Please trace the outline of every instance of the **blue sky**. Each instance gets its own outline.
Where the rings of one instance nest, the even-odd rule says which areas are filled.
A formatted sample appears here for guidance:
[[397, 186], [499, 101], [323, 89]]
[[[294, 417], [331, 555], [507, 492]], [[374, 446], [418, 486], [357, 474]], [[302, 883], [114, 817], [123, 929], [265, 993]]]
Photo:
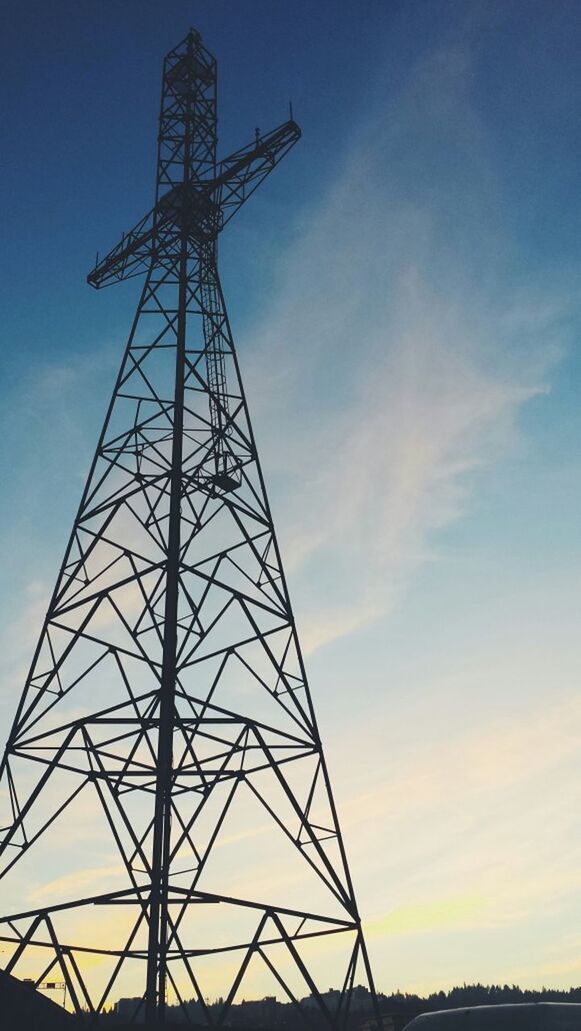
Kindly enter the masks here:
[[4, 200], [1, 561], [4, 569], [1, 722], [6, 730], [79, 496], [137, 296], [134, 282], [96, 294], [83, 282], [98, 248], [103, 252], [152, 204], [160, 68], [163, 55], [194, 24], [220, 62], [220, 140], [224, 154], [285, 119], [290, 98], [304, 138], [220, 241], [221, 270], [320, 716], [379, 987], [423, 990], [473, 980], [565, 985], [581, 982], [580, 671], [580, 363], [579, 359], [581, 23], [576, 2], [317, 1], [177, 2], [24, 3], [7, 13], [1, 45], [5, 93], [2, 193]]

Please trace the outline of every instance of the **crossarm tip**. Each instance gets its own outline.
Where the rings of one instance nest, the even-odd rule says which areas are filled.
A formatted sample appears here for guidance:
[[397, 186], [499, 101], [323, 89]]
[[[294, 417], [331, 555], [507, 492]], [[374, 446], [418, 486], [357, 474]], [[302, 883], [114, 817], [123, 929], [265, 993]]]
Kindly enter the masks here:
[[119, 243], [100, 261], [98, 256], [94, 267], [87, 276], [87, 283], [95, 289], [135, 276], [144, 271], [151, 257], [154, 232], [153, 225], [153, 212], [148, 212], [130, 232], [124, 235]]
[[236, 152], [220, 163], [218, 176], [212, 185], [218, 196], [222, 215], [222, 228], [301, 137], [301, 129], [293, 119], [289, 119], [280, 126], [262, 135], [258, 134], [254, 142], [241, 150]]

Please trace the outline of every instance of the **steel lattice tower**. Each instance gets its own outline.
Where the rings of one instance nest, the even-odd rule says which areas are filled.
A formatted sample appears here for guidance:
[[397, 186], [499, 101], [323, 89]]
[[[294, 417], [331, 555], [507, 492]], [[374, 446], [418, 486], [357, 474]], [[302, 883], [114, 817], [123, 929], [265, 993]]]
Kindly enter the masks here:
[[[98, 288], [145, 272], [145, 284], [68, 546], [2, 761], [3, 802], [9, 807], [0, 841], [1, 878], [18, 875], [9, 903], [24, 895], [24, 882], [61, 847], [64, 863], [87, 844], [74, 828], [95, 807], [118, 859], [109, 870], [107, 889], [79, 898], [79, 875], [65, 872], [47, 905], [18, 909], [0, 920], [8, 971], [43, 983], [50, 975], [63, 978], [74, 1007], [98, 1018], [106, 1003], [129, 986], [140, 999], [135, 1019], [163, 1026], [168, 992], [178, 1001], [197, 999], [197, 1024], [222, 1025], [256, 963], [305, 1023], [341, 1027], [348, 1023], [354, 984], [365, 982], [377, 1014], [368, 959], [217, 269], [217, 235], [301, 136], [292, 119], [223, 160], [216, 161], [216, 62], [193, 30], [164, 62], [154, 207], [89, 274], [88, 283]], [[233, 862], [220, 866], [221, 837], [233, 815], [247, 804], [259, 809], [272, 832], [255, 838], [256, 862], [280, 839], [298, 866], [299, 905], [288, 905], [282, 866], [241, 897], [208, 885], [212, 860], [218, 858], [217, 878], [230, 876]], [[317, 969], [323, 950], [339, 939], [343, 947], [333, 946], [339, 990], [331, 1001]], [[207, 1006], [207, 974], [214, 995], [216, 967], [224, 985], [219, 1013]], [[244, 830], [225, 836], [238, 868], [246, 847]], [[278, 873], [284, 898], [274, 901]]]

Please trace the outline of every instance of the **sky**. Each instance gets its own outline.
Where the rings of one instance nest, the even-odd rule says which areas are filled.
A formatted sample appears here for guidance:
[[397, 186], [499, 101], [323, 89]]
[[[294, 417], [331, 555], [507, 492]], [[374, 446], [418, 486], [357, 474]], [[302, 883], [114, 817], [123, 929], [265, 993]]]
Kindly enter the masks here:
[[422, 992], [472, 981], [561, 986], [581, 983], [581, 702], [579, 687], [581, 440], [580, 284], [581, 20], [574, 0], [393, 0], [219, 0], [22, 2], [5, 7], [2, 39], [4, 160], [0, 172], [3, 203], [0, 560], [2, 565], [0, 731], [7, 733], [52, 583], [57, 572], [138, 296], [135, 282], [94, 293], [84, 282], [98, 249], [103, 253], [152, 205], [160, 71], [163, 55], [194, 25], [220, 63], [220, 152], [226, 154], [286, 119], [290, 100], [304, 137], [222, 237], [219, 250], [223, 281], [378, 987]]

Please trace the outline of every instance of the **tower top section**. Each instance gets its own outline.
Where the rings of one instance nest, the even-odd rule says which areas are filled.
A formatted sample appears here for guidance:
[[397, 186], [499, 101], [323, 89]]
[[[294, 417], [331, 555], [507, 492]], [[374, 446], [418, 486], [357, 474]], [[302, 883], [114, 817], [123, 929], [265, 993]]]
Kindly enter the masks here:
[[89, 284], [97, 288], [146, 272], [157, 262], [164, 260], [185, 236], [191, 255], [213, 247], [218, 234], [300, 137], [300, 129], [292, 117], [273, 130], [262, 135], [257, 131], [252, 142], [220, 161], [217, 157], [217, 61], [203, 44], [199, 32], [191, 28], [185, 38], [167, 54], [164, 60], [158, 138], [156, 186], [154, 207], [129, 231], [104, 259], [98, 260], [88, 277]]
[[168, 190], [185, 182], [199, 183], [214, 177], [216, 168], [217, 124], [217, 61], [203, 45], [199, 33], [191, 29], [184, 40], [169, 52], [163, 63], [162, 92], [158, 141], [157, 201]]
[[216, 59], [202, 43], [202, 38], [199, 32], [192, 28], [184, 39], [166, 55], [164, 62], [164, 77], [169, 76], [175, 80], [179, 80], [179, 69], [183, 71], [187, 79], [191, 78], [192, 74], [208, 84], [210, 80], [215, 81], [217, 64]]

